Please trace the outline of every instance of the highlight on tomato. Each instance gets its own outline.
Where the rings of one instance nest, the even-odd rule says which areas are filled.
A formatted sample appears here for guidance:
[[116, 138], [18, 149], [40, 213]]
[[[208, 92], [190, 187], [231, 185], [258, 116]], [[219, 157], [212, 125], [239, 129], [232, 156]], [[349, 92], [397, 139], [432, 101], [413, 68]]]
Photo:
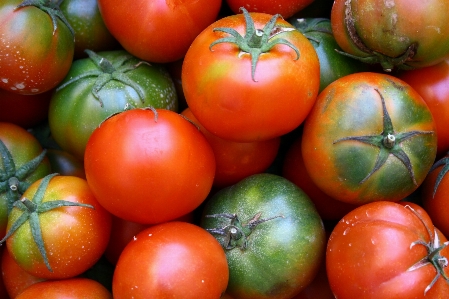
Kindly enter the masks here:
[[436, 155], [437, 145], [436, 126], [431, 112], [422, 97], [409, 85], [403, 81], [390, 75], [381, 73], [366, 72], [352, 74], [336, 80], [321, 92], [312, 111], [308, 116], [304, 124], [302, 139], [302, 153], [306, 169], [311, 178], [322, 191], [335, 199], [352, 204], [359, 205], [374, 201], [399, 201], [414, 192], [422, 183], [433, 164]]

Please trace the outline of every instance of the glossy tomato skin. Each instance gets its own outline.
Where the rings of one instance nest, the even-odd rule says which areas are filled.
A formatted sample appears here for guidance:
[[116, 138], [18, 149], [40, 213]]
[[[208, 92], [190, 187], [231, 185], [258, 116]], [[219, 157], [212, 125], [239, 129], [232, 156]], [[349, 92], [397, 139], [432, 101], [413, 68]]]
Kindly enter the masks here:
[[185, 116], [196, 124], [209, 142], [214, 152], [216, 163], [216, 169], [213, 186], [220, 188], [232, 185], [250, 175], [263, 172], [270, 166], [277, 156], [281, 141], [279, 137], [268, 140], [251, 142], [236, 142], [223, 139], [211, 133], [201, 125], [192, 113], [190, 109], [186, 108], [181, 114]]
[[[284, 32], [274, 36], [271, 41], [281, 38], [288, 39], [299, 51], [300, 55], [297, 60], [295, 50], [286, 45], [276, 45], [269, 51], [260, 55], [255, 70], [254, 79], [252, 76], [251, 55], [241, 53], [239, 47], [231, 43], [219, 43], [209, 48], [212, 42], [231, 35], [220, 31], [212, 31], [216, 28], [226, 27], [234, 29], [243, 36], [245, 34], [246, 26], [243, 14], [225, 17], [213, 23], [199, 34], [193, 42], [184, 59], [182, 71], [182, 81], [185, 98], [190, 109], [201, 124], [212, 133], [222, 138], [242, 142], [266, 140], [288, 133], [301, 124], [313, 105], [319, 89], [319, 63], [317, 55], [311, 43], [289, 23], [279, 18], [276, 23]], [[249, 13], [257, 29], [262, 29], [272, 16], [260, 13]]]
[[410, 85], [421, 95], [431, 111], [435, 121], [438, 141], [437, 156], [441, 157], [443, 155], [449, 150], [449, 131], [447, 128], [447, 119], [449, 119], [449, 58], [437, 64], [432, 66], [402, 72], [397, 75], [400, 79], [406, 82]]
[[[449, 52], [449, 29], [447, 25], [446, 13], [449, 9], [449, 1], [434, 0], [425, 2], [419, 1], [412, 2], [405, 0], [390, 2], [375, 0], [336, 0], [333, 5], [331, 15], [332, 28], [337, 42], [345, 52], [358, 57], [376, 57], [380, 54], [392, 59], [402, 56], [410, 46], [415, 45], [410, 56], [406, 55], [405, 59], [397, 67], [402, 68], [413, 68], [429, 66], [441, 62]], [[391, 70], [395, 65], [383, 66], [385, 70]], [[353, 24], [353, 28], [346, 25]]]
[[129, 0], [125, 1], [119, 0], [98, 0], [99, 8], [106, 26], [112, 34], [127, 51], [140, 58], [152, 62], [163, 63], [172, 62], [183, 58], [192, 41], [199, 33], [216, 19], [221, 5], [222, 0], [202, 0], [198, 1], [176, 0], [158, 0], [154, 1], [138, 0]]
[[[35, 242], [33, 241], [29, 225], [21, 225], [6, 241], [6, 245], [13, 259], [24, 269], [29, 273], [35, 276], [48, 279], [61, 279], [73, 277], [82, 273], [95, 264], [103, 254], [109, 239], [111, 227], [111, 216], [97, 201], [85, 180], [74, 176], [56, 176], [51, 179], [45, 192], [43, 202], [63, 200], [92, 205], [93, 208], [77, 206], [64, 207], [48, 211], [39, 215], [41, 231], [48, 258], [52, 271], [47, 268]], [[30, 186], [22, 196], [31, 200], [36, 192], [41, 180], [38, 180]], [[8, 218], [8, 230], [23, 212], [15, 207]]]
[[37, 283], [32, 285], [16, 297], [16, 299], [60, 299], [62, 298], [67, 299], [77, 299], [81, 298], [86, 299], [112, 299], [112, 293], [97, 281], [85, 278], [69, 278], [71, 279], [59, 280], [53, 280]]
[[175, 221], [156, 225], [142, 231], [126, 246], [117, 263], [113, 279], [113, 294], [115, 299], [134, 298], [156, 298], [213, 299], [218, 298], [225, 291], [229, 276], [229, 272], [225, 253], [215, 238], [203, 229], [196, 225], [184, 222]]
[[306, 7], [315, 0], [249, 0], [226, 0], [227, 4], [235, 14], [241, 13], [240, 8], [242, 7], [246, 8], [250, 12], [255, 12], [271, 14], [271, 15], [280, 14], [284, 19], [288, 18], [292, 16]]
[[[335, 199], [357, 205], [379, 200], [398, 201], [409, 195], [418, 188], [426, 176], [435, 159], [437, 143], [434, 120], [428, 107], [420, 95], [405, 82], [390, 75], [378, 73], [355, 73], [336, 80], [320, 93], [315, 106], [304, 124], [302, 140], [302, 154], [307, 171], [312, 179], [321, 190]], [[411, 172], [401, 160], [407, 161], [407, 156], [410, 161]], [[392, 149], [388, 148], [387, 138], [394, 140]], [[383, 164], [375, 164], [382, 158], [386, 159]], [[375, 145], [367, 143], [378, 137]], [[357, 136], [364, 139], [356, 140]]]
[[[352, 298], [446, 298], [448, 286], [443, 277], [439, 278], [436, 284], [425, 294], [425, 290], [430, 284], [437, 273], [434, 266], [429, 263], [417, 269], [411, 267], [428, 255], [426, 247], [421, 244], [411, 245], [417, 241], [430, 242], [436, 232], [440, 236], [440, 244], [446, 241], [445, 237], [437, 231], [434, 232], [434, 227], [429, 216], [420, 212], [414, 212], [406, 206], [392, 202], [381, 201], [366, 204], [353, 210], [340, 220], [332, 232], [327, 245], [326, 265], [330, 286], [336, 297], [343, 299]], [[447, 247], [440, 252], [441, 256], [447, 258], [448, 251]], [[443, 267], [444, 273], [449, 273], [447, 267]], [[421, 214], [421, 219], [417, 217], [417, 213]]]
[[28, 6], [17, 9], [14, 9], [24, 1], [18, 0], [5, 0], [0, 3], [0, 50], [0, 67], [1, 71], [0, 88], [22, 94], [35, 94], [47, 91], [56, 86], [65, 76], [70, 68], [74, 53], [74, 38], [69, 29], [59, 18], [55, 32], [51, 19], [47, 13], [34, 6]]
[[[23, 186], [27, 186], [51, 173], [51, 167], [48, 158], [44, 157], [40, 163], [35, 167], [33, 171], [23, 176], [17, 176], [17, 171], [44, 152], [40, 143], [33, 135], [23, 128], [17, 125], [10, 123], [0, 122], [0, 140], [4, 143], [12, 158], [12, 163], [15, 167], [15, 172], [10, 175], [7, 175], [0, 180], [3, 184], [8, 182], [10, 178], [16, 177], [22, 182]], [[8, 203], [11, 204], [15, 200], [19, 199], [22, 194], [25, 190], [18, 190], [14, 192], [15, 196], [13, 197], [9, 189], [9, 185], [5, 188], [6, 184], [0, 193], [0, 235], [2, 239], [5, 236], [8, 219]], [[1, 156], [0, 168], [3, 172], [7, 172], [6, 163], [7, 157]]]
[[[250, 176], [231, 186], [222, 189], [207, 201], [203, 210], [201, 221], [201, 226], [211, 231], [225, 249], [230, 271], [229, 283], [226, 291], [231, 297], [243, 299], [284, 298], [291, 298], [307, 286], [313, 279], [317, 273], [324, 254], [326, 239], [323, 223], [313, 204], [304, 192], [295, 185], [286, 179], [273, 174], [262, 173]], [[214, 234], [214, 229], [219, 229], [233, 223], [228, 218], [218, 216], [223, 214], [236, 215], [242, 225], [264, 219], [270, 219], [255, 226], [248, 236], [236, 239], [237, 245], [228, 248], [227, 235]]]
[[106, 120], [92, 134], [87, 145], [84, 163], [87, 180], [99, 202], [113, 214], [126, 220], [147, 224], [153, 224], [172, 220], [193, 211], [204, 201], [211, 189], [215, 171], [215, 158], [211, 147], [198, 128], [179, 114], [170, 110], [156, 109], [157, 120], [153, 111], [144, 109], [133, 109], [118, 114]]
[[[51, 99], [48, 115], [49, 124], [53, 137], [60, 147], [72, 154], [79, 159], [83, 160], [85, 148], [88, 140], [94, 129], [107, 118], [116, 113], [135, 108], [150, 107], [177, 110], [177, 96], [173, 82], [165, 68], [161, 66], [154, 66], [143, 63], [137, 58], [131, 56], [126, 51], [118, 50], [95, 53], [115, 65], [124, 58], [128, 57], [126, 64], [139, 66], [123, 74], [132, 82], [136, 84], [136, 88], [129, 84], [113, 79], [107, 82], [98, 92], [98, 99], [93, 93], [99, 76], [87, 76], [61, 88], [61, 86], [73, 78], [93, 72], [97, 72], [101, 69], [89, 58], [80, 59], [74, 62], [67, 76], [61, 83]], [[142, 96], [135, 90], [139, 88], [142, 92]], [[107, 75], [103, 73], [101, 76]]]

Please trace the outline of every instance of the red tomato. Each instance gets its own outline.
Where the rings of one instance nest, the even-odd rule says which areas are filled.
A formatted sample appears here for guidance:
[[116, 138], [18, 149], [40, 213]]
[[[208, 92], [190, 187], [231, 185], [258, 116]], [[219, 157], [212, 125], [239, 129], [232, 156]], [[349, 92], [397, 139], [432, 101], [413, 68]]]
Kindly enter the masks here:
[[421, 95], [428, 106], [435, 120], [437, 136], [437, 155], [440, 156], [449, 151], [449, 130], [447, 125], [447, 121], [449, 118], [449, 59], [447, 59], [442, 62], [433, 66], [408, 71], [400, 73], [398, 77], [406, 82], [410, 85]]
[[285, 20], [306, 7], [310, 4], [316, 0], [225, 0], [233, 12], [236, 14], [240, 13], [240, 8], [244, 7], [250, 12], [255, 12], [271, 14], [280, 14]]
[[326, 258], [326, 267], [330, 286], [335, 296], [340, 299], [366, 298], [381, 299], [399, 298], [447, 298], [449, 290], [449, 285], [442, 275], [448, 275], [447, 260], [449, 253], [449, 248], [443, 245], [447, 240], [433, 225], [429, 216], [421, 211], [416, 211], [412, 207], [392, 202], [380, 201], [366, 204], [353, 210], [341, 219], [332, 232], [328, 242]]
[[208, 232], [196, 225], [184, 222], [168, 222], [147, 228], [141, 232], [126, 246], [117, 263], [112, 284], [114, 299], [135, 298], [151, 298], [216, 299], [225, 291], [229, 277], [229, 271], [225, 253], [219, 242]]
[[100, 203], [113, 214], [126, 220], [142, 223], [159, 223], [175, 219], [192, 211], [204, 201], [211, 189], [215, 171], [215, 158], [211, 147], [201, 132], [193, 124], [177, 113], [169, 110], [157, 109], [157, 121], [155, 114], [152, 110], [132, 109], [113, 116], [102, 123], [92, 134], [86, 146], [84, 163], [87, 181], [93, 192]]
[[97, 281], [85, 278], [70, 278], [72, 279], [46, 281], [37, 283], [32, 285], [19, 294], [15, 299], [82, 299], [111, 299], [113, 298], [110, 292], [101, 284]]
[[199, 0], [195, 1], [181, 0], [98, 0], [99, 9], [106, 25], [110, 32], [128, 52], [146, 61], [163, 63], [175, 61], [182, 58], [196, 36], [211, 23], [215, 21], [221, 6], [221, 0]]
[[[15, 205], [9, 216], [8, 220], [6, 245], [9, 252], [18, 265], [34, 276], [50, 279], [58, 279], [74, 277], [84, 272], [95, 264], [100, 258], [104, 252], [108, 242], [111, 228], [111, 215], [98, 203], [85, 180], [72, 176], [55, 176], [50, 175], [34, 183], [26, 190], [21, 199]], [[27, 214], [24, 222], [8, 236], [9, 231], [13, 225], [15, 226]], [[73, 205], [64, 207], [64, 202]], [[30, 227], [39, 227], [41, 232]], [[77, 204], [82, 204], [90, 206], [73, 206]]]
[[[305, 36], [283, 19], [263, 13], [248, 13], [244, 10], [244, 14], [228, 16], [213, 23], [199, 34], [193, 42], [184, 59], [182, 71], [182, 81], [185, 98], [190, 109], [201, 124], [211, 133], [225, 139], [241, 142], [249, 142], [272, 139], [287, 133], [299, 126], [312, 108], [317, 96], [320, 82], [318, 57], [312, 45]], [[263, 37], [256, 38], [255, 27]], [[290, 46], [281, 43], [286, 40]], [[261, 34], [263, 27], [265, 33]]]
[[269, 167], [276, 157], [280, 146], [280, 137], [262, 141], [248, 142], [237, 142], [223, 139], [211, 133], [200, 124], [188, 107], [181, 114], [185, 116], [198, 126], [211, 146], [214, 152], [216, 163], [216, 169], [213, 186], [220, 188], [234, 184], [246, 177], [250, 175], [263, 172]]
[[1, 263], [1, 271], [4, 284], [7, 292], [11, 298], [16, 298], [16, 296], [29, 286], [33, 284], [38, 282], [45, 281], [46, 279], [34, 276], [27, 272], [21, 267], [17, 263], [11, 256], [8, 250], [2, 250]]

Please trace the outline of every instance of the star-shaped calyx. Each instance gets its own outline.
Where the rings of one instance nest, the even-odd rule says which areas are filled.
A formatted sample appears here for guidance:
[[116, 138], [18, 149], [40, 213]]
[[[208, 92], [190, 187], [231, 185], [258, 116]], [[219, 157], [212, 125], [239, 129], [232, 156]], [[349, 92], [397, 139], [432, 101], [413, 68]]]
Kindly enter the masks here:
[[431, 172], [433, 171], [440, 166], [443, 166], [436, 179], [433, 192], [433, 196], [435, 196], [435, 192], [436, 193], [439, 186], [439, 185], [444, 177], [449, 171], [449, 151], [448, 154], [444, 157], [439, 160], [435, 163], [434, 163], [429, 172]]
[[16, 166], [12, 155], [2, 140], [0, 140], [0, 154], [3, 164], [3, 169], [0, 168], [0, 194], [6, 193], [7, 201], [7, 210], [9, 214], [15, 201], [19, 200], [20, 197], [31, 184], [31, 183], [26, 180], [39, 166], [45, 157], [46, 150], [43, 150], [41, 154], [19, 167]]
[[53, 27], [53, 36], [57, 29], [57, 20], [59, 19], [67, 26], [71, 33], [74, 38], [75, 35], [74, 30], [60, 9], [60, 3], [64, 0], [25, 0], [14, 9], [19, 9], [25, 7], [32, 6], [36, 7], [45, 12], [49, 15], [52, 21]]
[[255, 28], [255, 25], [253, 20], [246, 9], [242, 7], [241, 9], [245, 18], [246, 26], [245, 36], [243, 37], [233, 28], [222, 27], [214, 28], [213, 31], [221, 31], [230, 34], [231, 36], [218, 39], [210, 44], [210, 50], [215, 45], [219, 43], [232, 43], [238, 46], [240, 50], [240, 55], [246, 54], [250, 54], [251, 58], [251, 75], [254, 82], [255, 80], [255, 72], [258, 61], [261, 54], [268, 52], [277, 44], [283, 44], [288, 46], [296, 52], [296, 56], [295, 60], [299, 59], [300, 54], [298, 48], [286, 39], [282, 38], [271, 39], [276, 35], [286, 32], [296, 30], [295, 28], [292, 28], [276, 26], [276, 20], [282, 16], [278, 14], [274, 15], [264, 27], [263, 30]]
[[368, 144], [379, 148], [380, 150], [373, 168], [360, 183], [361, 184], [367, 180], [378, 170], [385, 164], [390, 155], [392, 155], [401, 161], [406, 168], [414, 185], [417, 185], [411, 161], [400, 145], [403, 142], [417, 135], [429, 134], [433, 134], [433, 131], [419, 131], [415, 130], [406, 132], [395, 132], [391, 118], [386, 107], [385, 101], [378, 89], [374, 89], [380, 97], [382, 105], [383, 119], [383, 131], [377, 135], [351, 136], [338, 139], [333, 142], [334, 144], [345, 141], [352, 140]]
[[13, 205], [14, 207], [19, 209], [23, 212], [10, 227], [5, 236], [0, 242], [2, 244], [18, 229], [25, 223], [28, 221], [30, 225], [32, 237], [37, 246], [40, 253], [48, 270], [52, 273], [52, 269], [49, 262], [42, 235], [42, 231], [41, 231], [39, 215], [54, 209], [66, 206], [76, 206], [88, 208], [94, 208], [92, 205], [62, 200], [43, 201], [46, 190], [51, 179], [58, 174], [54, 173], [44, 177], [41, 181], [32, 200], [24, 197], [17, 201]]
[[88, 77], [97, 77], [91, 92], [98, 101], [99, 101], [101, 106], [103, 106], [103, 102], [100, 98], [99, 92], [109, 81], [114, 80], [118, 81], [134, 89], [137, 92], [143, 104], [145, 97], [144, 92], [140, 86], [134, 81], [128, 77], [126, 73], [135, 69], [142, 64], [151, 65], [147, 62], [143, 61], [138, 62], [137, 64], [133, 62], [133, 56], [125, 52], [112, 62], [96, 53], [87, 49], [85, 51], [96, 66], [97, 70], [88, 71], [65, 82], [56, 88], [56, 92], [75, 82]]

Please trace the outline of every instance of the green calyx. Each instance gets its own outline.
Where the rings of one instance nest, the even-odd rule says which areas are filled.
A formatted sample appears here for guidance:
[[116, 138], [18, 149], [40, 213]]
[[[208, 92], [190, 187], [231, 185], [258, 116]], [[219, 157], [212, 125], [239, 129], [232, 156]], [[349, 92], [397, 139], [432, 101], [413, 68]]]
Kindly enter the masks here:
[[248, 243], [248, 239], [250, 235], [259, 224], [281, 217], [283, 218], [283, 216], [276, 216], [268, 218], [261, 219], [261, 213], [258, 213], [249, 220], [248, 222], [244, 223], [241, 222], [236, 214], [220, 213], [221, 214], [206, 215], [206, 217], [213, 218], [221, 218], [230, 219], [230, 222], [221, 228], [207, 229], [210, 233], [223, 236], [225, 237], [224, 243], [224, 247], [227, 251], [233, 249], [237, 247], [243, 250], [247, 248]]
[[91, 60], [92, 60], [98, 69], [86, 72], [69, 80], [57, 87], [56, 92], [71, 84], [87, 77], [97, 77], [91, 92], [103, 108], [103, 102], [99, 96], [99, 92], [109, 81], [114, 80], [118, 81], [134, 89], [139, 96], [143, 104], [145, 96], [141, 87], [134, 81], [128, 77], [126, 73], [135, 69], [142, 64], [151, 65], [145, 61], [141, 61], [136, 64], [132, 61], [134, 57], [131, 54], [125, 53], [112, 62], [90, 50], [85, 50]]
[[21, 166], [17, 168], [11, 153], [1, 139], [0, 142], [0, 155], [3, 162], [3, 169], [0, 168], [0, 194], [6, 193], [8, 215], [12, 209], [13, 205], [21, 196], [30, 185], [32, 183], [26, 182], [26, 178], [34, 172], [39, 166], [45, 157], [47, 150], [43, 150], [41, 154]]
[[51, 272], [53, 271], [50, 265], [44, 243], [41, 229], [39, 215], [57, 208], [68, 206], [76, 206], [90, 208], [95, 208], [91, 205], [62, 200], [58, 200], [43, 202], [45, 192], [51, 179], [58, 174], [54, 173], [46, 176], [42, 179], [32, 200], [30, 200], [24, 197], [19, 200], [14, 202], [13, 207], [14, 207], [22, 211], [22, 213], [10, 227], [5, 236], [0, 242], [0, 246], [2, 244], [11, 236], [25, 223], [29, 221], [31, 232], [34, 242], [35, 242], [47, 268]]
[[67, 26], [71, 33], [73, 37], [75, 37], [75, 33], [72, 27], [60, 9], [60, 3], [64, 0], [25, 0], [15, 8], [18, 9], [29, 6], [34, 6], [47, 13], [50, 17], [52, 21], [53, 27], [53, 34], [55, 34], [57, 27], [57, 19], [59, 19]]
[[333, 144], [350, 140], [361, 142], [373, 146], [378, 147], [380, 150], [373, 168], [360, 183], [361, 184], [367, 180], [378, 170], [384, 165], [390, 155], [392, 155], [401, 161], [406, 168], [414, 185], [417, 185], [411, 161], [400, 145], [403, 142], [418, 135], [429, 134], [433, 134], [433, 131], [412, 131], [397, 133], [394, 129], [393, 124], [385, 104], [385, 100], [379, 90], [375, 89], [375, 90], [380, 97], [382, 105], [383, 119], [383, 129], [381, 133], [377, 135], [353, 136], [346, 137], [335, 140]]
[[296, 52], [296, 56], [295, 60], [299, 59], [300, 54], [298, 48], [289, 41], [283, 38], [271, 39], [277, 35], [286, 32], [296, 30], [295, 28], [288, 28], [276, 26], [276, 20], [282, 16], [278, 14], [274, 15], [262, 30], [255, 28], [254, 22], [246, 9], [242, 7], [241, 9], [245, 18], [246, 26], [245, 36], [243, 38], [235, 29], [224, 27], [214, 28], [213, 31], [221, 31], [229, 34], [232, 36], [221, 38], [211, 43], [210, 47], [211, 51], [213, 46], [220, 43], [231, 43], [235, 44], [239, 47], [240, 51], [239, 55], [248, 54], [251, 56], [251, 72], [252, 78], [256, 83], [255, 76], [255, 72], [258, 61], [261, 54], [268, 52], [276, 45], [281, 44], [287, 45]]
[[433, 233], [425, 223], [423, 219], [418, 212], [411, 207], [407, 205], [405, 207], [410, 209], [421, 221], [427, 230], [430, 238], [430, 242], [426, 242], [422, 240], [418, 240], [410, 244], [410, 249], [417, 245], [425, 246], [428, 254], [409, 268], [408, 267], [407, 271], [412, 271], [428, 265], [433, 265], [437, 273], [434, 278], [429, 285], [424, 289], [424, 296], [429, 291], [440, 277], [443, 277], [447, 283], [449, 283], [449, 279], [444, 272], [444, 268], [448, 266], [449, 263], [447, 258], [441, 255], [442, 250], [449, 245], [449, 241], [442, 243], [435, 228]]
[[351, 0], [347, 0], [345, 3], [345, 21], [346, 29], [353, 44], [361, 51], [369, 55], [365, 57], [361, 57], [344, 52], [336, 49], [338, 53], [369, 64], [380, 64], [384, 71], [390, 72], [396, 67], [406, 70], [408, 69], [412, 69], [412, 67], [406, 65], [406, 62], [411, 60], [414, 56], [416, 52], [418, 47], [418, 43], [411, 43], [403, 53], [397, 57], [391, 57], [370, 49], [368, 46], [366, 46], [362, 39], [358, 34], [355, 25], [355, 21], [352, 13]]
[[436, 179], [435, 186], [434, 184], [433, 197], [434, 197], [441, 182], [445, 175], [448, 173], [449, 169], [449, 153], [448, 151], [448, 155], [442, 158], [433, 164], [429, 172], [431, 172], [433, 171], [440, 166], [443, 166]]

